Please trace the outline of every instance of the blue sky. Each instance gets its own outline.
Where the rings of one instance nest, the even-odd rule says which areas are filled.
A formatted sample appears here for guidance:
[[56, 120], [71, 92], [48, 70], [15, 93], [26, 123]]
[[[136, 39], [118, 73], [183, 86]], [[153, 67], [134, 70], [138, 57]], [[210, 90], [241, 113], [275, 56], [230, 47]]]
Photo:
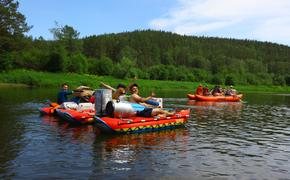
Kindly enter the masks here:
[[28, 34], [37, 37], [41, 36], [48, 40], [54, 38], [48, 29], [55, 27], [55, 20], [61, 25], [68, 25], [73, 27], [80, 32], [81, 37], [92, 35], [98, 35], [106, 33], [114, 33], [144, 29], [150, 29], [170, 31], [183, 35], [188, 35], [233, 38], [275, 42], [281, 44], [290, 45], [290, 0], [84, 0], [80, 1], [74, 0], [19, 0], [20, 4], [19, 11], [25, 15], [29, 25], [34, 25]]

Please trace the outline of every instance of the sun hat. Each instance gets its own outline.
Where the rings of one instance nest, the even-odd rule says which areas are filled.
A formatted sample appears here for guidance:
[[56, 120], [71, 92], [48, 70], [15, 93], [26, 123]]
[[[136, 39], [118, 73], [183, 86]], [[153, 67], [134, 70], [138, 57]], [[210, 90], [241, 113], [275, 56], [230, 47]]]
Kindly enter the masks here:
[[120, 84], [117, 85], [117, 89], [120, 88], [124, 88], [125, 90], [126, 86], [125, 85], [120, 83]]

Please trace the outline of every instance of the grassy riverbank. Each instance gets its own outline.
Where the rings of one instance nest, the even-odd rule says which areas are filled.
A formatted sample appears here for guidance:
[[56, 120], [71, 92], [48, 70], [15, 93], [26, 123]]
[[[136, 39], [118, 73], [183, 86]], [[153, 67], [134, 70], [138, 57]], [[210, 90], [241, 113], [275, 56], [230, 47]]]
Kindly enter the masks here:
[[[36, 87], [54, 87], [58, 88], [61, 84], [65, 82], [69, 84], [72, 88], [76, 87], [80, 85], [86, 85], [95, 88], [99, 87], [100, 82], [104, 82], [110, 85], [115, 86], [119, 83], [129, 84], [132, 81], [129, 79], [126, 80], [122, 79], [117, 79], [112, 77], [106, 76], [83, 75], [68, 73], [54, 73], [40, 72], [25, 70], [13, 70], [15, 71], [4, 72], [0, 73], [0, 87], [7, 86], [7, 84], [11, 84], [26, 85]], [[157, 90], [156, 89], [178, 90], [179, 89], [183, 90], [187, 90], [192, 93], [199, 83], [197, 82], [190, 82], [170, 81], [148, 80], [139, 79], [135, 82], [145, 89]], [[269, 92], [286, 93], [290, 93], [290, 86], [279, 87], [281, 86], [238, 86], [234, 87], [241, 92]], [[214, 85], [209, 85], [210, 88]]]

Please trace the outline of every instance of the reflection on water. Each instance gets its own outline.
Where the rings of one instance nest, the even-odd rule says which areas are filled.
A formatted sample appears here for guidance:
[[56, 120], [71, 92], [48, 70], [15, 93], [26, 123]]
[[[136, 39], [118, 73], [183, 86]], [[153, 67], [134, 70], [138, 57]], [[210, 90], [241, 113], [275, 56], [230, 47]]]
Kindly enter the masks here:
[[[192, 121], [188, 124], [195, 133], [194, 138], [196, 141], [196, 153], [200, 152], [201, 156], [208, 153], [211, 155], [203, 159], [203, 170], [212, 175], [240, 177], [273, 178], [281, 178], [290, 177], [289, 169], [290, 165], [290, 135], [289, 131], [290, 123], [290, 108], [284, 105], [278, 106], [239, 104], [217, 104], [215, 103], [205, 108], [200, 104], [193, 103], [193, 106], [196, 106], [192, 117], [196, 121]], [[206, 166], [212, 167], [211, 168], [206, 170]]]
[[[0, 90], [0, 179], [50, 179], [54, 178], [69, 179], [75, 178], [80, 179], [119, 179], [163, 179], [168, 178], [175, 179], [179, 178], [214, 179], [222, 178], [229, 179], [290, 179], [290, 96], [263, 94], [246, 94], [244, 102], [203, 102], [189, 101], [185, 97], [186, 92], [175, 92], [180, 94], [167, 92], [163, 95], [165, 107], [182, 109], [191, 108], [191, 117], [184, 128], [140, 134], [120, 135], [103, 135], [93, 126], [71, 126], [54, 117], [40, 116], [36, 109], [44, 104], [44, 98], [49, 97], [51, 91], [27, 89]], [[13, 97], [6, 96], [12, 94]]]
[[73, 126], [65, 122], [64, 122], [56, 117], [46, 116], [41, 116], [42, 122], [43, 124], [48, 125], [53, 129], [58, 131], [59, 135], [64, 137], [67, 136], [67, 138], [70, 138], [72, 143], [82, 143], [91, 144], [94, 142], [94, 138], [101, 133], [100, 132], [99, 130], [94, 128], [92, 125], [82, 126]]
[[[185, 154], [187, 145], [189, 144], [188, 139], [188, 131], [185, 129], [179, 128], [181, 129], [176, 129], [157, 132], [146, 133], [140, 134], [132, 134], [120, 136], [108, 136], [101, 138], [97, 138], [94, 145], [94, 149], [95, 153], [100, 155], [95, 157], [95, 163], [94, 165], [96, 169], [94, 172], [92, 177], [95, 177], [99, 175], [105, 176], [109, 176], [114, 173], [118, 177], [118, 173], [121, 172], [126, 171], [127, 175], [132, 178], [140, 178], [140, 173], [146, 174], [146, 178], [150, 176], [149, 172], [154, 171], [158, 172], [163, 165], [166, 165], [166, 162], [162, 162], [162, 159], [169, 157], [174, 158], [173, 154], [176, 154], [176, 151], [178, 151]], [[176, 144], [183, 144], [182, 148], [178, 145]], [[156, 176], [157, 174], [153, 175]]]
[[[17, 120], [17, 117], [22, 115], [26, 113], [22, 111], [14, 111], [13, 106], [12, 106], [8, 104], [4, 104], [0, 103], [0, 179], [3, 178], [10, 178], [13, 176], [13, 172], [10, 170], [13, 169], [13, 162], [10, 160], [15, 158], [18, 156], [21, 149], [25, 140], [23, 137], [23, 134], [25, 130], [25, 126], [21, 121]], [[0, 98], [0, 101], [5, 102], [4, 99]]]

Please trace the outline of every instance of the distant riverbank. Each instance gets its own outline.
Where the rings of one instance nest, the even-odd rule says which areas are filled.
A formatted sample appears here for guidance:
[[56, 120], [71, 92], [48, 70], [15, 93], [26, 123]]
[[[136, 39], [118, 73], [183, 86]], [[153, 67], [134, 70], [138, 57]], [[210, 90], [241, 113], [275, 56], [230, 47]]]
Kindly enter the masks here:
[[[114, 87], [118, 84], [121, 83], [128, 85], [133, 79], [118, 79], [108, 76], [99, 76], [83, 74], [82, 75], [73, 73], [57, 73], [39, 72], [27, 70], [12, 70], [14, 71], [4, 72], [0, 73], [0, 87], [23, 87], [27, 86], [34, 87], [54, 87], [58, 88], [62, 83], [67, 83], [73, 88], [78, 86], [83, 85], [89, 86], [93, 88], [99, 88], [100, 82], [104, 82]], [[153, 90], [162, 90], [160, 89], [168, 90], [172, 89], [177, 90], [177, 89], [188, 90], [189, 93], [194, 93], [195, 89], [200, 83], [205, 84], [201, 82], [191, 82], [171, 81], [151, 80], [147, 80], [139, 79], [135, 82], [140, 85], [141, 88]], [[238, 85], [234, 87], [241, 92], [257, 92], [290, 93], [290, 86], [268, 86]], [[209, 88], [211, 88], [215, 85], [208, 84]]]
[[0, 81], [0, 88], [10, 88], [14, 87], [12, 88], [17, 87], [28, 87], [30, 86], [26, 84], [22, 84], [10, 83], [1, 83]]

